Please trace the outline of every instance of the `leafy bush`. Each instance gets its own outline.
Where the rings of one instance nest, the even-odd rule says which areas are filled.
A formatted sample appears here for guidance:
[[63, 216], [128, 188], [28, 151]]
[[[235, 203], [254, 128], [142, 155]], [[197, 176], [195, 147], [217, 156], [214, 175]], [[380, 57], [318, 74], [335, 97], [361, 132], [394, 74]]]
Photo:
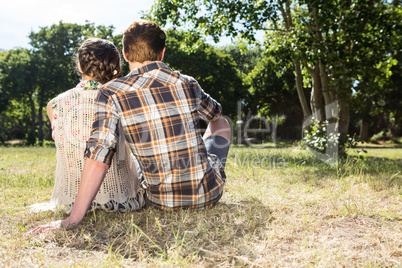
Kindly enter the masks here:
[[327, 120], [323, 121], [318, 121], [313, 118], [311, 123], [308, 128], [304, 130], [304, 135], [303, 140], [305, 145], [309, 148], [317, 152], [324, 154], [330, 149], [334, 146], [338, 146], [339, 142], [340, 133], [333, 132], [327, 133], [329, 123]]
[[308, 128], [304, 130], [304, 134], [303, 141], [304, 145], [315, 152], [326, 155], [330, 157], [346, 157], [346, 153], [348, 149], [356, 149], [358, 140], [355, 136], [351, 137], [350, 135], [342, 135], [335, 130], [329, 129], [329, 123], [327, 120], [323, 121], [314, 120], [314, 117], [311, 123]]

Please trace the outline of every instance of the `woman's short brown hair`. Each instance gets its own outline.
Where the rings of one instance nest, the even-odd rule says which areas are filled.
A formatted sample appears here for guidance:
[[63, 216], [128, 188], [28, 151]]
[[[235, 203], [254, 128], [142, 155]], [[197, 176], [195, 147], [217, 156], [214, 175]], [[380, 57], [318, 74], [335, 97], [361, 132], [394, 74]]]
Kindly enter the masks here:
[[156, 61], [160, 60], [161, 53], [165, 47], [166, 43], [166, 35], [165, 33], [158, 24], [152, 21], [142, 21], [134, 21], [124, 33], [123, 38], [123, 50], [127, 60], [130, 62], [137, 62], [142, 63], [146, 61]]

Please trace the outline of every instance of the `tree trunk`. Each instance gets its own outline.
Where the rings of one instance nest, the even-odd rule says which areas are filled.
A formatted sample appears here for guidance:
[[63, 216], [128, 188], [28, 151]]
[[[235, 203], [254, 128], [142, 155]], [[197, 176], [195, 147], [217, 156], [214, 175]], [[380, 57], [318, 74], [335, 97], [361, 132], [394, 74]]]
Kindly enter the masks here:
[[369, 139], [369, 134], [368, 132], [369, 128], [369, 124], [366, 120], [362, 119], [361, 121], [360, 132], [360, 139], [365, 142], [367, 142]]
[[322, 89], [325, 102], [326, 105], [332, 103], [333, 101], [333, 99], [331, 97], [329, 86], [328, 77], [326, 70], [325, 64], [322, 63], [320, 59], [319, 61], [320, 77], [321, 81]]
[[312, 112], [316, 120], [320, 121], [324, 121], [325, 119], [325, 109], [323, 101], [323, 95], [322, 91], [320, 74], [320, 70], [318, 66], [317, 65], [314, 69], [308, 68], [309, 71], [312, 78], [312, 90], [310, 103]]
[[350, 92], [345, 92], [347, 93], [342, 92], [342, 96], [338, 98], [339, 115], [339, 119], [338, 124], [337, 133], [339, 133], [338, 154], [342, 158], [346, 156], [347, 142], [347, 136], [349, 127], [350, 119], [350, 103], [352, 94], [351, 90]]
[[298, 60], [294, 60], [295, 69], [296, 77], [296, 83], [298, 96], [300, 101], [303, 112], [303, 116], [304, 120], [306, 120], [311, 116], [311, 112], [307, 103], [307, 101], [304, 93], [303, 86], [302, 74], [301, 70], [300, 63]]
[[339, 100], [339, 104], [338, 102], [339, 108], [339, 126], [338, 130], [341, 135], [345, 135], [346, 136], [348, 132], [350, 120], [350, 110], [351, 92], [348, 92], [341, 95], [343, 95]]
[[[309, 120], [310, 115], [311, 117], [311, 112], [308, 105], [304, 92], [303, 87], [303, 78], [300, 63], [300, 61], [296, 59], [294, 61], [295, 72], [296, 86], [299, 99], [302, 108], [304, 121]], [[283, 2], [279, 7], [279, 8], [281, 12], [284, 19], [285, 25], [285, 29], [288, 31], [293, 28], [294, 28], [294, 25], [292, 20], [292, 16], [290, 11], [291, 1], [286, 1], [285, 3], [285, 7], [283, 6]], [[304, 128], [304, 123], [303, 126]]]
[[32, 96], [29, 96], [29, 102], [31, 110], [31, 129], [29, 133], [27, 141], [28, 145], [32, 145], [35, 144], [36, 140], [36, 121], [35, 104], [32, 98]]
[[44, 136], [43, 131], [43, 104], [40, 104], [38, 112], [38, 117], [39, 115], [38, 121], [39, 125], [38, 134], [39, 145], [42, 146], [43, 144], [43, 140]]

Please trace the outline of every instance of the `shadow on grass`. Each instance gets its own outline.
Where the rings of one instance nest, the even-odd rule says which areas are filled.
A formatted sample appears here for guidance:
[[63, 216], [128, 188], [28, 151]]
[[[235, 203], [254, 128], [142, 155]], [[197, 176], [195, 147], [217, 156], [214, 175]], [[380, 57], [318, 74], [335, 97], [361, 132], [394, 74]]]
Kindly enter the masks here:
[[57, 232], [54, 238], [58, 244], [81, 250], [93, 250], [107, 252], [120, 258], [126, 258], [150, 262], [155, 261], [155, 257], [160, 261], [174, 261], [182, 264], [197, 263], [212, 264], [218, 261], [225, 261], [230, 260], [240, 264], [246, 264], [244, 259], [253, 259], [253, 254], [250, 250], [249, 243], [261, 239], [262, 234], [273, 219], [269, 208], [263, 205], [257, 200], [252, 199], [234, 204], [219, 203], [214, 208], [203, 210], [160, 211], [150, 208], [137, 212], [129, 213], [116, 213], [98, 212], [87, 216], [80, 228], [74, 230]]

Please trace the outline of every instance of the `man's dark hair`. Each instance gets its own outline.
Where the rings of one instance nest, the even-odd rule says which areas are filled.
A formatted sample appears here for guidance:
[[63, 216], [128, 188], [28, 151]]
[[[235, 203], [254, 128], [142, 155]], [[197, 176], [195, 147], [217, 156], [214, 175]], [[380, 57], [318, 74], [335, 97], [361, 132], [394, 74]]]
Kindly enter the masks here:
[[152, 21], [137, 21], [132, 23], [124, 33], [123, 38], [123, 50], [126, 57], [129, 62], [137, 62], [142, 63], [146, 61], [156, 61], [160, 60], [161, 51], [162, 52], [166, 45], [166, 34], [158, 24]]

